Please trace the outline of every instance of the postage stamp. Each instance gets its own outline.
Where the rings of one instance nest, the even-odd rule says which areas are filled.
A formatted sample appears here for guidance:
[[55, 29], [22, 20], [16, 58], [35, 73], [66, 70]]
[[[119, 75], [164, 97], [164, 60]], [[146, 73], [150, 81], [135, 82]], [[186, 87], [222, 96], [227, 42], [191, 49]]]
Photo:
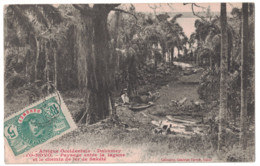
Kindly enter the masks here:
[[12, 115], [5, 120], [4, 125], [5, 147], [6, 151], [12, 151], [13, 155], [17, 156], [29, 151], [39, 146], [47, 143], [54, 140], [63, 135], [75, 129], [76, 126], [66, 106], [59, 93], [51, 95], [44, 99], [39, 101], [20, 111]]

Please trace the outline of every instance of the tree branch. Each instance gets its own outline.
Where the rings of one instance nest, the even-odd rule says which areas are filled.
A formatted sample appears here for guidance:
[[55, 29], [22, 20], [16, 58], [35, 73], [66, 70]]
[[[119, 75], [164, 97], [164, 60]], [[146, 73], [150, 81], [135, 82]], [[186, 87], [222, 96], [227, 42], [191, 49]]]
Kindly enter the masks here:
[[198, 17], [204, 21], [207, 21], [204, 19], [206, 18], [195, 13], [194, 8], [194, 6], [199, 7], [201, 7], [194, 3], [190, 4], [192, 5], [192, 9], [193, 15]]
[[157, 15], [156, 10], [156, 9], [161, 7], [161, 5], [160, 3], [158, 7], [155, 3], [154, 6], [151, 6], [149, 3], [148, 5], [153, 11], [155, 15]]
[[124, 13], [131, 15], [136, 19], [136, 24], [138, 19], [132, 12], [131, 14], [130, 12], [120, 9], [112, 9], [112, 11], [116, 11]]
[[195, 3], [183, 3], [183, 5], [186, 5], [191, 4], [192, 11], [193, 15], [198, 17], [204, 21], [206, 21], [205, 17], [201, 16], [196, 13], [195, 14], [194, 7], [194, 6], [204, 9], [206, 8], [201, 6], [200, 6]]
[[114, 9], [120, 5], [121, 4], [106, 4], [105, 6], [108, 11], [110, 11]]
[[197, 5], [196, 3], [191, 3], [195, 6], [203, 9], [207, 9], [205, 7]]
[[174, 9], [169, 2], [168, 4], [167, 2], [168, 7], [172, 10], [174, 10]]
[[81, 11], [85, 10], [84, 9], [81, 5], [76, 4], [72, 4], [73, 7]]

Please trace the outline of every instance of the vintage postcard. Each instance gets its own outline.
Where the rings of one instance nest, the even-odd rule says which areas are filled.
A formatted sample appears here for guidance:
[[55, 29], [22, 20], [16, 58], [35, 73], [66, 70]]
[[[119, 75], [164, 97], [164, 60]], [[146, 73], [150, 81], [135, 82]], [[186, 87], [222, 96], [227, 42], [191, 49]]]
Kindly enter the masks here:
[[4, 147], [5, 163], [12, 164], [109, 163], [139, 163], [250, 162], [255, 162], [255, 3], [247, 3], [123, 3], [111, 4], [5, 4], [4, 9], [4, 108]]

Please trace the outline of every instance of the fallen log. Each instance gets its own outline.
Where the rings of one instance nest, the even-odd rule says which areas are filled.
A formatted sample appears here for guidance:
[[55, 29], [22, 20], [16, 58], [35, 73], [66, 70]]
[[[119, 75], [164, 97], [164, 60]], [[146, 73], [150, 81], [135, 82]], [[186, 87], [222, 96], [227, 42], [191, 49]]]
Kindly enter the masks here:
[[152, 123], [152, 124], [158, 127], [160, 126], [160, 122], [154, 120], [150, 122]]
[[161, 127], [167, 125], [165, 126], [169, 126], [171, 128], [184, 128], [186, 127], [182, 124], [174, 123], [170, 121], [166, 120], [162, 120], [164, 121], [161, 121]]
[[189, 116], [172, 116], [175, 118], [181, 120], [185, 120], [196, 123], [200, 123], [202, 121], [199, 119], [195, 119], [195, 117]]
[[198, 128], [193, 128], [193, 131], [198, 134], [203, 134], [203, 130]]
[[162, 119], [158, 117], [150, 114], [145, 114], [143, 111], [141, 114], [146, 117], [148, 117], [154, 120], [160, 121]]
[[178, 101], [178, 104], [182, 105], [183, 104], [184, 104], [187, 99], [185, 96], [182, 100]]
[[162, 129], [166, 130], [167, 128], [178, 129], [185, 129], [185, 125], [174, 123], [170, 122], [166, 120], [160, 121], [156, 121], [155, 120], [151, 121], [152, 124]]
[[169, 115], [174, 116], [186, 116], [199, 117], [206, 117], [204, 115], [197, 113], [169, 113]]
[[203, 134], [203, 130], [196, 127], [188, 126], [176, 123], [173, 123], [167, 120], [159, 121], [155, 121], [155, 120], [150, 122], [157, 127], [154, 129], [154, 133], [158, 134], [162, 134], [166, 135], [170, 134], [179, 135], [183, 135], [190, 136], [196, 134]]
[[144, 116], [147, 117], [149, 116], [147, 115], [143, 112], [140, 113]]
[[162, 129], [158, 127], [159, 128], [155, 128], [154, 131], [155, 134], [162, 134]]
[[136, 128], [128, 128], [125, 130], [130, 131], [138, 131], [140, 129]]
[[191, 133], [186, 131], [185, 132], [185, 128], [175, 129], [177, 128], [170, 128], [170, 131], [176, 134], [181, 133], [182, 134], [186, 134]]
[[175, 122], [180, 123], [194, 124], [196, 124], [196, 122], [189, 121], [185, 120], [178, 119], [173, 117], [174, 116], [168, 116], [170, 115], [166, 116], [166, 118]]
[[186, 129], [178, 129], [170, 128], [171, 133], [175, 134], [176, 135], [182, 135], [191, 136], [197, 134], [201, 134], [199, 135], [203, 134], [203, 133], [197, 130], [189, 131], [184, 130]]

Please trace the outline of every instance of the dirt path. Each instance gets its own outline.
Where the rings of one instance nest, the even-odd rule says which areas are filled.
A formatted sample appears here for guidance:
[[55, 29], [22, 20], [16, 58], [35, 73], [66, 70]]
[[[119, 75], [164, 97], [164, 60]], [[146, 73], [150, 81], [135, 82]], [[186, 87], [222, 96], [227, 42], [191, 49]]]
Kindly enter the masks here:
[[177, 80], [173, 80], [168, 84], [160, 89], [159, 92], [161, 96], [156, 102], [157, 105], [162, 105], [167, 104], [173, 100], [180, 100], [186, 97], [188, 101], [189, 100], [200, 101], [199, 97], [197, 92], [199, 79], [202, 73], [201, 71], [197, 73], [187, 76], [181, 75], [180, 78], [176, 81]]

